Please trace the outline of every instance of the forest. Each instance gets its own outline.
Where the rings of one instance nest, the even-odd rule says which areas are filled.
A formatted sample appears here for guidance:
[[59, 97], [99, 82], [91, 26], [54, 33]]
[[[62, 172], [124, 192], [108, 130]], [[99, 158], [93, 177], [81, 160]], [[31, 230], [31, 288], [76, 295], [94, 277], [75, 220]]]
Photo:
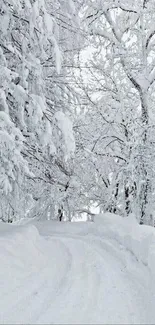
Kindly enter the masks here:
[[0, 191], [1, 195], [0, 206], [0, 220], [9, 223], [25, 218], [35, 218], [39, 220], [55, 219], [61, 215], [63, 219], [70, 221], [74, 218], [81, 218], [84, 212], [89, 220], [93, 219], [92, 206], [100, 213], [109, 212], [125, 217], [135, 215], [139, 223], [154, 226], [155, 192], [155, 28], [155, 0], [95, 0], [54, 0], [0, 0]]
[[13, 324], [97, 325], [102, 324], [155, 324], [155, 149], [155, 0], [0, 0], [0, 325]]

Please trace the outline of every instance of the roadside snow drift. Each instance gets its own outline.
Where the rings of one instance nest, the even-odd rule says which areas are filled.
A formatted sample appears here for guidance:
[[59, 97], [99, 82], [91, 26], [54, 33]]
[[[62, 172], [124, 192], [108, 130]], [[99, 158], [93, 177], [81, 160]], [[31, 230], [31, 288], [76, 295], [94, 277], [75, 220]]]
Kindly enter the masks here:
[[154, 307], [155, 299], [155, 232], [153, 228], [144, 226], [139, 226], [133, 217], [126, 219], [110, 214], [96, 216], [94, 223], [87, 223], [33, 222], [23, 226], [7, 225], [0, 222], [0, 320], [0, 324], [116, 324], [155, 324], [155, 319]]

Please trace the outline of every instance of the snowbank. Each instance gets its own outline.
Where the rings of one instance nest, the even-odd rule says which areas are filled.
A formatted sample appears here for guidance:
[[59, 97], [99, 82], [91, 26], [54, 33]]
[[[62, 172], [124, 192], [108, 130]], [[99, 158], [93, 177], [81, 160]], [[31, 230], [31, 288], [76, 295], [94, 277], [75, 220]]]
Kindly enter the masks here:
[[0, 259], [1, 263], [0, 272], [0, 324], [75, 324], [129, 324], [154, 324], [154, 277], [150, 277], [147, 267], [137, 262], [129, 252], [142, 262], [153, 269], [154, 265], [150, 263], [151, 245], [153, 244], [154, 230], [148, 227], [140, 227], [133, 218], [125, 219], [109, 214], [96, 216], [95, 222], [85, 222], [72, 223], [52, 221], [35, 222], [23, 225], [9, 225], [0, 223]]
[[135, 217], [132, 215], [127, 218], [123, 218], [117, 215], [109, 213], [97, 215], [96, 214], [94, 222], [62, 223], [56, 222], [52, 222], [52, 227], [50, 227], [51, 222], [50, 221], [39, 223], [36, 222], [35, 224], [39, 230], [43, 235], [50, 235], [54, 234], [65, 235], [69, 232], [69, 234], [73, 236], [90, 236], [101, 237], [99, 238], [115, 241], [121, 245], [123, 249], [128, 250], [133, 256], [134, 254], [135, 259], [142, 263], [146, 266], [148, 266], [151, 271], [155, 276], [155, 229], [152, 227], [143, 225], [139, 225]]
[[39, 234], [37, 228], [33, 225], [28, 225], [23, 227], [19, 226], [14, 226], [7, 224], [0, 223], [0, 280], [0, 313], [2, 309], [1, 303], [5, 301], [5, 296], [14, 290], [14, 286], [15, 287], [21, 283], [23, 279], [32, 273], [37, 273], [39, 269], [45, 267], [49, 258], [49, 254], [46, 254], [47, 246], [46, 242]]
[[[46, 236], [54, 236], [58, 234], [61, 236], [65, 236], [68, 234], [73, 237], [79, 236], [94, 236], [101, 239], [115, 242], [115, 241], [121, 245], [123, 249], [127, 250], [140, 262], [149, 268], [153, 276], [155, 276], [155, 228], [148, 226], [140, 226], [135, 218], [131, 216], [127, 218], [123, 218], [117, 215], [108, 213], [95, 216], [95, 222], [62, 223], [56, 222], [38, 222], [32, 221], [30, 224], [13, 226], [8, 224], [0, 223], [0, 253], [1, 265], [5, 267], [0, 267], [0, 287], [11, 285], [13, 274], [13, 272], [8, 270], [14, 268], [16, 273], [16, 278], [24, 276], [26, 272], [38, 270], [40, 267], [44, 267], [49, 261], [49, 242], [42, 236], [39, 233]], [[55, 252], [52, 252], [52, 248], [50, 246], [51, 264], [52, 262], [52, 256], [55, 257]], [[4, 274], [8, 273], [4, 279]]]
[[102, 236], [110, 238], [115, 240], [120, 243], [123, 247], [132, 253], [138, 261], [149, 267], [153, 275], [155, 274], [155, 229], [152, 227], [143, 225], [139, 225], [135, 217], [132, 215], [127, 218], [123, 218], [117, 215], [109, 213], [100, 215], [96, 215], [95, 221], [97, 228], [97, 232]]

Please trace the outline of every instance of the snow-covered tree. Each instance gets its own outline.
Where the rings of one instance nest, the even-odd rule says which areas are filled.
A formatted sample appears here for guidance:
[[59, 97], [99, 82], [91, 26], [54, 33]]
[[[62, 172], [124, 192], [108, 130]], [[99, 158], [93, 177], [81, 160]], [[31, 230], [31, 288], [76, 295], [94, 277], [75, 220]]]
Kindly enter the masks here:
[[[92, 164], [98, 181], [94, 182], [91, 168], [90, 178], [93, 187], [99, 196], [98, 201], [103, 203], [104, 210], [116, 211], [124, 215], [134, 211], [141, 223], [149, 223], [149, 215], [154, 208], [154, 167], [154, 115], [153, 111], [154, 99], [154, 82], [155, 78], [154, 69], [154, 1], [119, 1], [91, 1], [86, 1], [83, 11], [85, 29], [88, 34], [90, 55], [85, 65], [86, 73], [82, 72], [81, 83], [80, 87], [87, 101], [87, 106], [85, 115], [85, 123], [80, 122], [81, 135], [81, 149], [84, 148], [83, 153], [87, 150], [85, 165]], [[94, 187], [98, 184], [98, 190]]]
[[[71, 113], [69, 99], [72, 94], [72, 89], [68, 89], [67, 73], [65, 65], [68, 56], [70, 60], [74, 57], [70, 53], [76, 41], [78, 18], [74, 17], [76, 9], [74, 2], [70, 0], [68, 4], [57, 0], [54, 4], [47, 0], [39, 0], [33, 1], [29, 0], [19, 1], [8, 0], [1, 2], [0, 9], [0, 101], [1, 159], [2, 165], [0, 187], [2, 195], [6, 197], [1, 202], [4, 212], [8, 205], [12, 210], [11, 214], [20, 217], [27, 212], [27, 205], [33, 209], [37, 202], [47, 210], [53, 203], [53, 207], [59, 200], [59, 195], [54, 203], [50, 199], [55, 192], [60, 192], [60, 183], [65, 188], [66, 184], [62, 180], [71, 173], [65, 168], [73, 155], [75, 147], [74, 137], [70, 117]], [[16, 191], [14, 188], [16, 183]]]

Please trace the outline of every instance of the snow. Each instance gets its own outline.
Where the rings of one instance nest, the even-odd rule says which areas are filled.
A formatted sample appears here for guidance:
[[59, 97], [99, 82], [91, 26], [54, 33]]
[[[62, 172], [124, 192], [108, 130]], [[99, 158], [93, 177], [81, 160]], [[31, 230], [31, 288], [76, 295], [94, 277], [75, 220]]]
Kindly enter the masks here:
[[0, 275], [0, 324], [87, 324], [146, 324], [154, 324], [155, 320], [154, 307], [155, 300], [154, 295], [155, 251], [155, 232], [153, 228], [145, 226], [139, 226], [133, 216], [127, 219], [110, 214], [95, 216], [95, 222], [61, 223], [56, 221], [38, 222], [34, 220], [24, 225], [0, 223], [0, 258], [1, 262]]
[[55, 37], [53, 35], [51, 38], [52, 44], [53, 42], [55, 56], [56, 62], [56, 70], [59, 75], [61, 71], [62, 61], [62, 55], [57, 42]]
[[76, 9], [75, 8], [74, 2], [71, 0], [69, 0], [69, 5], [72, 10], [73, 13], [75, 14]]
[[8, 30], [10, 20], [10, 16], [8, 14], [4, 14], [1, 18], [0, 23], [0, 28], [3, 34], [6, 35]]
[[62, 133], [64, 139], [66, 152], [65, 156], [66, 160], [70, 158], [74, 155], [75, 149], [75, 140], [73, 130], [73, 126], [71, 121], [63, 112], [59, 111], [55, 113], [55, 118], [57, 121], [58, 126]]
[[139, 74], [136, 78], [137, 83], [139, 84], [141, 88], [145, 91], [149, 88], [151, 81], [148, 76], [146, 77], [145, 75], [141, 74]]

